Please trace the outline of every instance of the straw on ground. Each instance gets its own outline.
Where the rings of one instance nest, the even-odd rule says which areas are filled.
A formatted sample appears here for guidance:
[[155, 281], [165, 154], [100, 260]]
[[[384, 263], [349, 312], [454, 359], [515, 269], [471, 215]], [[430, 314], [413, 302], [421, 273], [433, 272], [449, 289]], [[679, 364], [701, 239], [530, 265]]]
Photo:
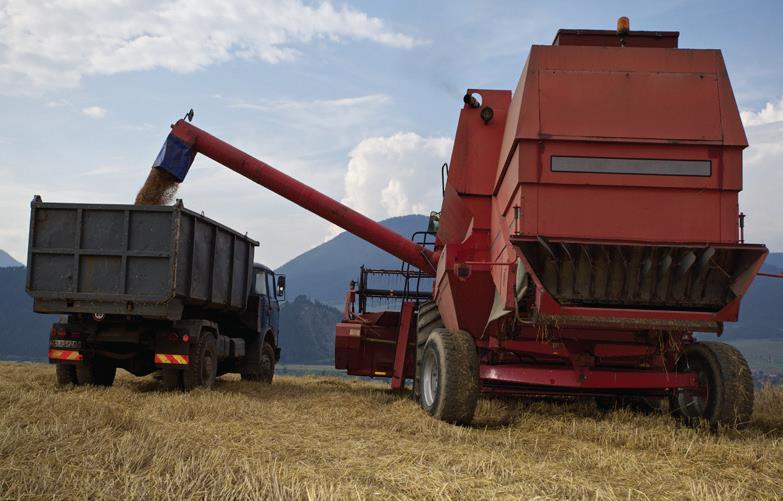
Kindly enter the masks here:
[[381, 384], [332, 378], [278, 377], [270, 387], [223, 377], [214, 390], [181, 394], [160, 392], [153, 378], [120, 377], [113, 388], [54, 388], [52, 366], [3, 362], [0, 366], [0, 481], [2, 498], [115, 498], [150, 499], [270, 497], [295, 499], [396, 498], [440, 498], [467, 499], [516, 497], [616, 499], [749, 498], [783, 497], [783, 391], [767, 387], [758, 397], [753, 421], [748, 429], [717, 434], [683, 427], [667, 416], [644, 416], [624, 410], [602, 415], [590, 402], [576, 403], [481, 401], [474, 427], [466, 428], [441, 423], [426, 416], [409, 397], [392, 394]]

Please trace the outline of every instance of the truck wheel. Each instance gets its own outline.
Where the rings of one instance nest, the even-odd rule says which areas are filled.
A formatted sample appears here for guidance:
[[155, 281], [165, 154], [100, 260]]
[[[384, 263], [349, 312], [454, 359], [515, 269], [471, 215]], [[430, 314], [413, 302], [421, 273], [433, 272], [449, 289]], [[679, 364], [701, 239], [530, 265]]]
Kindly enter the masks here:
[[413, 389], [413, 395], [416, 400], [420, 400], [420, 368], [423, 350], [429, 336], [433, 330], [444, 327], [437, 305], [434, 301], [429, 301], [422, 304], [419, 308], [417, 316], [417, 331], [416, 360], [415, 375]]
[[71, 364], [56, 363], [56, 378], [58, 386], [74, 385], [78, 384], [76, 373], [76, 366]]
[[161, 385], [165, 391], [180, 391], [184, 389], [184, 382], [183, 380], [184, 370], [169, 368], [164, 368], [160, 370], [161, 380]]
[[98, 357], [96, 357], [88, 363], [75, 366], [76, 379], [78, 385], [85, 385], [104, 386], [109, 387], [113, 385], [116, 373], [116, 367], [111, 361]]
[[682, 419], [690, 425], [703, 420], [713, 427], [721, 425], [740, 426], [747, 424], [750, 420], [753, 408], [754, 394], [751, 371], [746, 360], [736, 348], [721, 342], [698, 342], [685, 347], [677, 364], [677, 371], [695, 371], [701, 386], [695, 390], [678, 390], [670, 398], [670, 410], [673, 415]]
[[256, 341], [249, 344], [249, 349], [246, 355], [246, 359], [242, 366], [241, 380], [260, 382], [269, 384], [273, 381], [275, 365], [275, 351], [271, 344], [265, 341], [262, 342]]
[[217, 373], [217, 356], [215, 336], [211, 332], [203, 331], [195, 343], [191, 343], [190, 350], [189, 363], [183, 371], [183, 381], [184, 389], [187, 391], [200, 387], [211, 388], [215, 381]]
[[421, 375], [420, 402], [422, 407], [435, 418], [451, 423], [467, 425], [472, 421], [479, 395], [478, 360], [474, 340], [466, 331], [453, 331], [439, 328], [432, 331], [424, 347], [421, 363]]

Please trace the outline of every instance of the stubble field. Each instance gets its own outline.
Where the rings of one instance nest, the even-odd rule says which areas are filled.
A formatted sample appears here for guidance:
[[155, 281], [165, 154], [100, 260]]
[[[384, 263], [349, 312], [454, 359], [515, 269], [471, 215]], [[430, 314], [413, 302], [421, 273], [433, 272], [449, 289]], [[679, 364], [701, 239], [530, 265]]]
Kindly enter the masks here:
[[0, 496], [4, 498], [115, 498], [138, 499], [227, 498], [338, 499], [479, 498], [706, 499], [780, 498], [783, 494], [783, 389], [766, 387], [758, 396], [752, 424], [744, 430], [718, 433], [683, 427], [666, 415], [646, 416], [623, 410], [602, 414], [589, 402], [532, 402], [483, 400], [473, 427], [456, 427], [428, 418], [408, 396], [391, 394], [383, 384], [324, 377], [277, 377], [271, 386], [243, 382], [225, 375], [214, 390], [182, 394], [160, 392], [153, 378], [136, 379], [119, 373], [114, 388], [54, 388], [53, 367], [43, 364], [1, 363], [0, 368]]

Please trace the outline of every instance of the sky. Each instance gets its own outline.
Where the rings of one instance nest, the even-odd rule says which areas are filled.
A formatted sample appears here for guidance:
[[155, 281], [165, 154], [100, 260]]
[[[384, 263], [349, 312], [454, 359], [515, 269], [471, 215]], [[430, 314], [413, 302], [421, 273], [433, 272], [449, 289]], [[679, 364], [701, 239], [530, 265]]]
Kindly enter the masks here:
[[[0, 248], [25, 263], [30, 200], [37, 193], [50, 202], [131, 203], [172, 124], [193, 107], [196, 125], [377, 220], [410, 213], [426, 213], [440, 208], [440, 165], [449, 159], [462, 96], [467, 88], [514, 89], [531, 44], [550, 44], [558, 28], [612, 29], [618, 16], [629, 16], [632, 30], [680, 30], [680, 48], [721, 48], [751, 145], [744, 153], [744, 189], [739, 202], [747, 217], [746, 239], [783, 252], [783, 43], [778, 32], [783, 16], [783, 2], [656, 1], [634, 2], [417, 1], [193, 0], [0, 0]], [[255, 258], [275, 267], [337, 234], [337, 228], [205, 158], [199, 156], [178, 195], [187, 206], [261, 241]]]

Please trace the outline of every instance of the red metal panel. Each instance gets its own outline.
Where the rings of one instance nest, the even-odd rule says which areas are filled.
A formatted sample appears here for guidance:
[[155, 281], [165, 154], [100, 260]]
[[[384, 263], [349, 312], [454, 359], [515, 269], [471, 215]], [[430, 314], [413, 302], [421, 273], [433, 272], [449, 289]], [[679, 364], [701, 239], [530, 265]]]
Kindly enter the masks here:
[[604, 30], [588, 30], [560, 29], [551, 45], [609, 46], [622, 47], [677, 48], [679, 32], [632, 31], [620, 34], [616, 31]]
[[720, 221], [720, 197], [718, 191], [665, 190], [645, 188], [629, 189], [595, 186], [549, 185], [539, 186], [538, 213], [538, 233], [549, 236], [619, 240], [686, 242], [700, 241], [709, 242], [721, 242]]
[[717, 78], [712, 75], [677, 73], [601, 72], [545, 70], [540, 73], [541, 135], [610, 138], [698, 140], [721, 141], [721, 119], [718, 98]]
[[521, 365], [493, 365], [481, 364], [480, 369], [480, 376], [482, 383], [495, 382], [511, 383], [523, 385], [546, 386], [566, 388], [597, 389], [631, 389], [642, 390], [684, 388], [699, 388], [698, 380], [694, 373], [679, 373], [664, 371], [620, 371], [559, 368], [549, 368], [537, 366]]
[[[482, 102], [482, 108], [472, 108], [466, 104], [461, 111], [449, 168], [449, 183], [460, 193], [482, 195], [489, 195], [493, 194], [497, 162], [506, 121], [506, 113], [511, 101], [511, 91], [504, 90], [469, 89], [468, 93], [480, 95]], [[494, 117], [486, 124], [480, 117], [481, 110], [487, 106], [493, 109]]]
[[409, 335], [412, 329], [412, 316], [415, 305], [411, 301], [403, 303], [400, 321], [399, 332], [396, 343], [394, 365], [392, 374], [391, 387], [392, 390], [400, 390], [404, 388], [406, 354], [408, 350], [408, 345]]

